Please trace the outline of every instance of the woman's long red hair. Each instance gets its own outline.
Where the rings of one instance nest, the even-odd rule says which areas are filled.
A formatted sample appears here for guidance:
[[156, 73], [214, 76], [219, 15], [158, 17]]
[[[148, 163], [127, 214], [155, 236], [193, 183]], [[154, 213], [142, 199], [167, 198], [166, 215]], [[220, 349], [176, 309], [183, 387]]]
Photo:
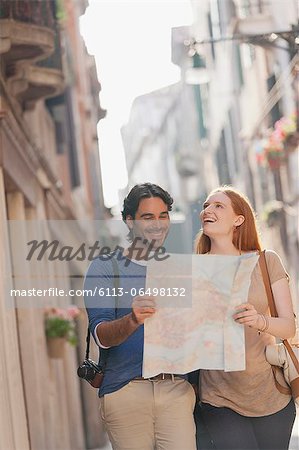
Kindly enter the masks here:
[[[228, 196], [231, 201], [233, 210], [236, 215], [243, 215], [245, 219], [243, 223], [235, 229], [233, 237], [233, 245], [240, 251], [261, 251], [261, 244], [257, 226], [256, 216], [248, 198], [243, 194], [231, 186], [222, 186], [212, 191], [209, 196], [216, 193], [221, 192]], [[200, 231], [196, 237], [195, 244], [195, 253], [202, 254], [209, 252], [211, 248], [211, 239]]]

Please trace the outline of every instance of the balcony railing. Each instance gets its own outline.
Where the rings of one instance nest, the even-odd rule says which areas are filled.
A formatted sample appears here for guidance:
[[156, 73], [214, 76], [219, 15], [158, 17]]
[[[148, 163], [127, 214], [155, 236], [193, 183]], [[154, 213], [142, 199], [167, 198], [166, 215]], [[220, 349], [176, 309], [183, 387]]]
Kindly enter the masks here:
[[56, 4], [56, 0], [1, 0], [0, 5], [0, 19], [14, 19], [12, 20], [33, 24], [39, 26], [47, 27], [53, 29], [55, 26]]
[[61, 71], [63, 70], [62, 63], [62, 55], [61, 42], [60, 40], [61, 38], [59, 29], [56, 26], [56, 30], [54, 38], [54, 46], [55, 44], [54, 52], [47, 58], [37, 62], [36, 65], [42, 67], [56, 69]]
[[37, 100], [57, 95], [63, 88], [63, 77], [60, 42], [60, 32], [56, 17], [56, 0], [0, 0], [0, 52], [3, 65], [3, 69], [10, 94], [17, 99], [23, 108], [32, 108]]

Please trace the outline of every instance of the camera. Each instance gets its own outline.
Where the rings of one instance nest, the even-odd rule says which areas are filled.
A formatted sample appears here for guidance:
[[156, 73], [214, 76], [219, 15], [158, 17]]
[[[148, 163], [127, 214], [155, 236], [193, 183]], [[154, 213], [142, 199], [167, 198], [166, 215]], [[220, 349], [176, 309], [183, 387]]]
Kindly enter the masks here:
[[102, 368], [93, 361], [89, 359], [85, 359], [82, 364], [78, 367], [77, 372], [78, 377], [79, 377], [86, 380], [90, 385], [96, 388], [100, 387], [102, 383], [104, 375]]

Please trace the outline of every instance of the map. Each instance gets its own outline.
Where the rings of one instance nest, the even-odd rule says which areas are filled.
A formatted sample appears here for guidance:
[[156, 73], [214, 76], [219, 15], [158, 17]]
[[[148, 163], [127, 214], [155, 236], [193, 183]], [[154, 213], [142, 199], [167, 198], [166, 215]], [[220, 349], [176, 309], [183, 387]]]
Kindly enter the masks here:
[[236, 323], [231, 316], [235, 313], [234, 308], [247, 300], [252, 272], [258, 260], [258, 256], [255, 252], [238, 256], [208, 255], [185, 255], [171, 254], [169, 258], [164, 261], [150, 261], [147, 266], [146, 289], [159, 293], [156, 298], [157, 310], [154, 316], [146, 320], [144, 326], [144, 343], [143, 376], [147, 378], [162, 373], [184, 374], [200, 368], [230, 371], [239, 371], [245, 369], [245, 345], [244, 326]]

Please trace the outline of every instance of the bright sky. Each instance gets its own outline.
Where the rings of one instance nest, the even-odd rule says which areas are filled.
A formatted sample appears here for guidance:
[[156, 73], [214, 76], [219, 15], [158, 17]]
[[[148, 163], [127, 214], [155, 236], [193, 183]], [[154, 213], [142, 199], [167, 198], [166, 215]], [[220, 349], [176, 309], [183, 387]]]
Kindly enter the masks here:
[[120, 131], [121, 126], [127, 122], [131, 105], [135, 97], [173, 83], [179, 80], [179, 69], [171, 63], [171, 27], [191, 24], [192, 20], [191, 0], [137, 0], [133, 1], [99, 0], [89, 0], [90, 5], [81, 19], [80, 27], [88, 49], [89, 53], [95, 55], [99, 80], [102, 86], [101, 96], [101, 107], [108, 110], [106, 118], [100, 121], [98, 128], [105, 205], [109, 207], [118, 204], [118, 190], [127, 187], [127, 173]]

